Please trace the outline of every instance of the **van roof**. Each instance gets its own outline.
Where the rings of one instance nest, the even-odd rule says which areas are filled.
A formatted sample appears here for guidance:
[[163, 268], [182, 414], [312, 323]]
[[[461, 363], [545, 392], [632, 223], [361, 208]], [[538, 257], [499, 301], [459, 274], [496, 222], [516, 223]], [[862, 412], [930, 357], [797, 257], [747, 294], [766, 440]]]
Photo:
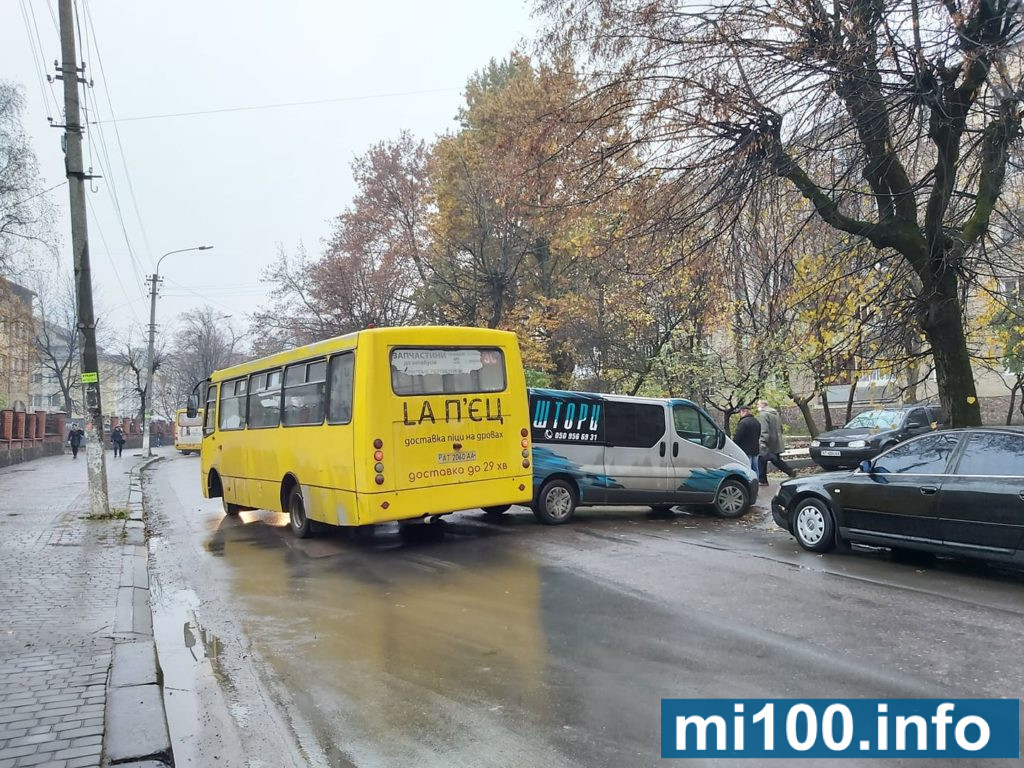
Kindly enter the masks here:
[[695, 406], [695, 402], [682, 398], [662, 398], [576, 391], [572, 391], [533, 387], [528, 390], [531, 394], [537, 394], [550, 397], [562, 398], [599, 399], [626, 402], [648, 403], [652, 404], [687, 405]]

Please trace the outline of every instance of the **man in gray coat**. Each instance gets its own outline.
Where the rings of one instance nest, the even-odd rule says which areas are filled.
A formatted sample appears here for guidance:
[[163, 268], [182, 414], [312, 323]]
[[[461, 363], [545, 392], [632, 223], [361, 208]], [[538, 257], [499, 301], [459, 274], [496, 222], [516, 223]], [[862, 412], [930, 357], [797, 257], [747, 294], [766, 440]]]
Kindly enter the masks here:
[[781, 424], [781, 420], [777, 411], [769, 406], [766, 400], [758, 400], [757, 406], [758, 410], [757, 419], [761, 426], [760, 441], [760, 452], [758, 464], [759, 481], [761, 485], [768, 485], [767, 471], [769, 461], [790, 477], [796, 476], [794, 470], [782, 459], [780, 454], [785, 448]]

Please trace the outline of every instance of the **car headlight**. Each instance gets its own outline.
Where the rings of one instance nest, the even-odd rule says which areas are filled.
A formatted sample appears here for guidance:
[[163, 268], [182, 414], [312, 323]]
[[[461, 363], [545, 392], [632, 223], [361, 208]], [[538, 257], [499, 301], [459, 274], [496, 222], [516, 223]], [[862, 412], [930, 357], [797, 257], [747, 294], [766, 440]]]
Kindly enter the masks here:
[[851, 448], [862, 448], [866, 447], [867, 443], [865, 440], [854, 440], [847, 445]]
[[820, 447], [821, 443], [819, 440], [812, 440], [810, 444], [812, 448], [813, 447]]

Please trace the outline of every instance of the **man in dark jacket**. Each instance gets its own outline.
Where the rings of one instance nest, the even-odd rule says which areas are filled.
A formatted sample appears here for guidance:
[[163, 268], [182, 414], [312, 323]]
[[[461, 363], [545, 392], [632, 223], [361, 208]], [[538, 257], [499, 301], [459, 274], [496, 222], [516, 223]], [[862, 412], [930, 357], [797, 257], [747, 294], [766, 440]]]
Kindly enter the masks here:
[[73, 458], [77, 459], [78, 452], [84, 436], [84, 431], [79, 427], [77, 423], [73, 423], [70, 432], [69, 430], [68, 442], [72, 448]]
[[744, 451], [748, 458], [753, 471], [759, 472], [758, 461], [761, 430], [761, 426], [757, 418], [753, 415], [749, 406], [742, 406], [739, 410], [740, 418], [737, 424], [733, 438], [734, 442]]

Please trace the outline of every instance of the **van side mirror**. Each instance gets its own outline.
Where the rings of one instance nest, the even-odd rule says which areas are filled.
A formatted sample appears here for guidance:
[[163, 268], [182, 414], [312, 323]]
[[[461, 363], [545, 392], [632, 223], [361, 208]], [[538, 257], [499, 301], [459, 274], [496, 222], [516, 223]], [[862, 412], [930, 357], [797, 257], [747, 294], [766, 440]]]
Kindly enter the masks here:
[[866, 474], [874, 474], [873, 466], [870, 460], [865, 459], [860, 462], [859, 467], [860, 471]]
[[187, 417], [191, 419], [196, 417], [198, 412], [198, 398], [194, 395], [190, 395], [187, 401], [186, 412]]

